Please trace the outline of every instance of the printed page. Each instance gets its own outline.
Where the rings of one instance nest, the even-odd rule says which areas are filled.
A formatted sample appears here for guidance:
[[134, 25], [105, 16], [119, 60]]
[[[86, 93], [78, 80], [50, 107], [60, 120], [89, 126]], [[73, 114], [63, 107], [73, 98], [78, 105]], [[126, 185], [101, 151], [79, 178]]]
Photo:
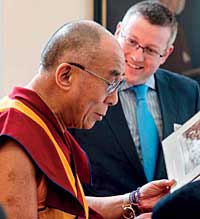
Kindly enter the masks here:
[[163, 149], [166, 166], [169, 179], [175, 179], [177, 182], [176, 186], [171, 190], [176, 190], [185, 184], [193, 180], [200, 175], [200, 111], [196, 115], [189, 120], [176, 131], [173, 133], [162, 142]]

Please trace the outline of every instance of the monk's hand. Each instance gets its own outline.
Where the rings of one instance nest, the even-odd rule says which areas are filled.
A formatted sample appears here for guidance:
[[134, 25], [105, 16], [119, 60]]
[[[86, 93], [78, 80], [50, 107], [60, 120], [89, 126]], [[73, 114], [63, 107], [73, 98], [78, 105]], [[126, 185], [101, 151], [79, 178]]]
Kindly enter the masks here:
[[171, 187], [177, 182], [174, 180], [168, 180], [164, 179], [162, 180], [158, 180], [150, 182], [141, 187], [139, 191], [140, 195], [139, 200], [139, 205], [142, 211], [145, 212], [150, 212], [157, 202], [163, 197], [170, 192]]

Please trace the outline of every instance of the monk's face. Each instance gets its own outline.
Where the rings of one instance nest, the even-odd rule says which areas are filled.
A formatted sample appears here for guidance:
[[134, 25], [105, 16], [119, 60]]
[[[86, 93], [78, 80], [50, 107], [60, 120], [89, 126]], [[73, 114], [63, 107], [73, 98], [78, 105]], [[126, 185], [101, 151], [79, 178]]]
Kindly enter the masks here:
[[[100, 51], [98, 51], [94, 60], [84, 66], [77, 62], [72, 65], [72, 69], [76, 75], [76, 79], [72, 87], [71, 93], [72, 95], [70, 100], [74, 103], [71, 107], [71, 111], [70, 115], [65, 115], [65, 119], [69, 123], [67, 127], [71, 127], [88, 129], [92, 128], [97, 121], [101, 121], [106, 114], [108, 107], [116, 104], [118, 100], [117, 90], [119, 82], [123, 80], [124, 70], [124, 56], [122, 51], [117, 41], [109, 40], [105, 40], [102, 45]], [[70, 116], [70, 121], [67, 120]]]

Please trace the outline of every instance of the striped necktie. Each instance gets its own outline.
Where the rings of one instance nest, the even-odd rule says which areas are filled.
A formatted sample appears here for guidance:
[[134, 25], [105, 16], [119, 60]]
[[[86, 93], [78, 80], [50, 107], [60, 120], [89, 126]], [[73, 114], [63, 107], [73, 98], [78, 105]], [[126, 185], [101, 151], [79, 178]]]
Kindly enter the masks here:
[[148, 88], [146, 85], [138, 85], [140, 86], [135, 86], [130, 89], [135, 92], [136, 98], [136, 116], [138, 131], [139, 138], [141, 149], [142, 156], [143, 160], [144, 171], [146, 175], [147, 180], [149, 181], [153, 180], [156, 166], [156, 163], [158, 151], [159, 138], [157, 128], [152, 115], [148, 108], [148, 107], [146, 99]]

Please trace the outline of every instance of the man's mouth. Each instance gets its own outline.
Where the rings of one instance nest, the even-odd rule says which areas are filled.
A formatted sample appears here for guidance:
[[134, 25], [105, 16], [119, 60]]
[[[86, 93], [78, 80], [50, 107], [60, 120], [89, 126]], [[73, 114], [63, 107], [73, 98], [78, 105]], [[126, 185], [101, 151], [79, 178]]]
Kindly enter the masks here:
[[140, 69], [138, 70], [145, 68], [143, 66], [129, 63], [127, 60], [126, 63], [130, 68], [137, 69], [137, 70]]
[[102, 113], [98, 113], [96, 114], [102, 117], [104, 117], [106, 115]]
[[97, 119], [99, 121], [101, 121], [103, 119], [104, 115], [100, 113], [96, 113]]

